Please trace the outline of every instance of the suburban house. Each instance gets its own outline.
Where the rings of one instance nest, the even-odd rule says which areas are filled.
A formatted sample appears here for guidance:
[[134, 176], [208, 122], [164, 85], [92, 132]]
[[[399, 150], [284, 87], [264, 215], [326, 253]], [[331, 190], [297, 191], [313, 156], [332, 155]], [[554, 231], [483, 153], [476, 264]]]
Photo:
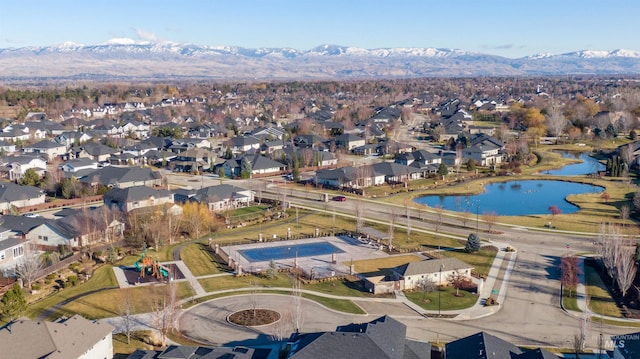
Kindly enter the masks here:
[[23, 152], [28, 153], [32, 153], [41, 155], [45, 155], [48, 160], [52, 160], [58, 157], [64, 156], [67, 151], [67, 147], [65, 144], [61, 144], [51, 140], [44, 140], [34, 144], [23, 147]]
[[75, 154], [74, 158], [83, 157], [88, 157], [98, 162], [107, 162], [112, 154], [119, 152], [111, 147], [106, 146], [102, 144], [91, 143], [87, 143], [79, 147], [79, 151]]
[[174, 194], [167, 190], [155, 189], [142, 185], [124, 188], [113, 188], [104, 194], [103, 200], [105, 205], [111, 209], [115, 208], [123, 212], [129, 212], [135, 209], [145, 208], [158, 206], [166, 204], [174, 204]]
[[261, 141], [253, 136], [236, 136], [223, 143], [224, 148], [230, 148], [233, 154], [248, 153], [254, 151], [258, 151], [260, 147]]
[[339, 326], [335, 332], [298, 333], [292, 335], [287, 344], [290, 353], [288, 359], [313, 359], [346, 358], [391, 359], [427, 359], [431, 358], [431, 344], [406, 338], [407, 326], [386, 315], [367, 323]]
[[436, 173], [439, 166], [442, 160], [441, 156], [435, 153], [430, 152], [425, 150], [418, 150], [416, 151], [400, 154], [395, 155], [395, 162], [404, 165], [410, 166], [420, 170], [422, 174], [422, 177], [426, 177], [429, 174]]
[[3, 157], [0, 161], [0, 173], [4, 173], [2, 175], [12, 181], [18, 180], [23, 177], [27, 170], [34, 169], [40, 176], [44, 176], [47, 164], [45, 160], [38, 156], [32, 156], [23, 155], [19, 156], [15, 156]]
[[528, 351], [524, 351], [513, 344], [497, 337], [484, 332], [480, 332], [445, 344], [445, 359], [480, 359], [495, 358], [524, 359], [559, 359], [559, 357], [545, 350], [540, 348]]
[[34, 227], [24, 234], [25, 238], [32, 241], [45, 250], [56, 250], [61, 246], [68, 246], [73, 248], [77, 248], [101, 242], [108, 242], [115, 238], [121, 238], [124, 231], [124, 225], [114, 214], [102, 209], [85, 211], [79, 211], [76, 213], [56, 220], [50, 219], [46, 219], [39, 225]]
[[451, 275], [460, 274], [471, 279], [472, 266], [456, 258], [443, 258], [441, 259], [432, 259], [416, 262], [409, 263], [393, 268], [393, 272], [400, 280], [404, 281], [403, 289], [408, 290], [414, 289], [418, 287], [427, 280], [439, 285], [444, 285], [448, 283]]
[[227, 347], [211, 347], [197, 346], [175, 345], [169, 345], [165, 350], [146, 350], [138, 349], [128, 356], [127, 359], [267, 359], [272, 357], [271, 348], [250, 348], [241, 346]]
[[286, 170], [286, 165], [282, 163], [273, 160], [261, 155], [246, 155], [239, 159], [233, 159], [227, 160], [220, 165], [219, 165], [223, 170], [226, 177], [238, 177], [241, 175], [242, 171], [243, 162], [247, 161], [250, 165], [252, 175], [259, 174], [266, 174], [282, 172]]
[[210, 169], [213, 161], [213, 154], [208, 150], [200, 148], [192, 148], [179, 153], [170, 161], [170, 166], [172, 166], [174, 171], [182, 172], [203, 171]]
[[0, 227], [0, 234], [3, 238], [0, 241], [0, 273], [11, 274], [18, 264], [17, 260], [23, 256], [25, 252], [24, 245], [27, 241], [18, 237], [14, 237], [8, 238], [10, 232], [7, 228]]
[[0, 212], [4, 213], [8, 213], [13, 206], [18, 208], [45, 203], [45, 194], [41, 189], [31, 186], [23, 186], [9, 182], [2, 182], [0, 185]]
[[503, 152], [505, 145], [500, 141], [492, 137], [482, 134], [478, 134], [470, 139], [471, 146], [463, 149], [463, 157], [467, 159], [473, 159], [479, 166], [488, 166], [498, 164], [502, 162]]
[[421, 171], [413, 167], [400, 164], [392, 162], [381, 162], [371, 165], [373, 172], [377, 175], [383, 175], [385, 182], [391, 184], [404, 183], [413, 180], [421, 178]]
[[152, 187], [162, 185], [162, 178], [161, 174], [148, 168], [136, 167], [118, 167], [108, 166], [94, 171], [81, 178], [79, 182], [92, 186], [96, 186], [100, 185], [118, 188], [124, 188], [142, 185]]
[[349, 151], [351, 151], [357, 147], [364, 146], [365, 144], [365, 139], [361, 137], [355, 135], [349, 134], [343, 134], [335, 137], [335, 143], [338, 148], [343, 148]]
[[197, 190], [189, 190], [179, 189], [175, 191], [175, 201], [185, 203], [188, 201], [195, 201], [199, 203], [204, 203], [208, 205], [209, 210], [214, 211], [218, 211], [249, 206], [254, 200], [254, 192], [250, 190], [227, 184], [207, 187]]
[[62, 144], [68, 147], [70, 147], [75, 144], [83, 144], [92, 139], [92, 137], [86, 133], [82, 132], [78, 132], [72, 131], [74, 132], [64, 132], [54, 138], [55, 142]]
[[23, 318], [13, 322], [9, 323], [0, 329], [0, 353], [9, 358], [32, 358], [55, 359], [59, 358], [80, 359], [90, 359], [94, 358], [107, 359], [113, 358], [113, 352], [112, 333], [115, 327], [102, 322], [87, 320], [77, 314], [67, 319], [51, 322]]
[[8, 142], [6, 141], [0, 140], [0, 152], [4, 155], [10, 155], [16, 152], [16, 145], [13, 143]]
[[78, 158], [76, 159], [72, 159], [65, 162], [58, 166], [64, 172], [76, 173], [83, 170], [98, 170], [98, 163], [92, 159], [88, 158]]
[[365, 188], [371, 186], [380, 185], [385, 183], [385, 175], [382, 173], [376, 173], [372, 167], [373, 166], [363, 165], [365, 166], [356, 167], [348, 166], [335, 169], [323, 169], [316, 171], [315, 180], [317, 184], [334, 188], [351, 188], [349, 189]]

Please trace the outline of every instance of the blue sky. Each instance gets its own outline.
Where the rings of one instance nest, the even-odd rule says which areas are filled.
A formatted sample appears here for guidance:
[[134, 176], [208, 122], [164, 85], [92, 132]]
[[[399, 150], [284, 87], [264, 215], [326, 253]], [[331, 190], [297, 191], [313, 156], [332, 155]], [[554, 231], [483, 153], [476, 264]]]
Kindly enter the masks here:
[[640, 32], [636, 25], [640, 7], [640, 1], [634, 0], [484, 0], [444, 0], [440, 1], [418, 0], [270, 0], [200, 0], [169, 1], [161, 0], [39, 0], [6, 1], [0, 3], [0, 48], [55, 45], [68, 41], [88, 45], [104, 43], [113, 38], [129, 38], [138, 41], [169, 41], [199, 45], [257, 47], [289, 47], [306, 50], [322, 44], [332, 44], [365, 48], [414, 47], [454, 48], [511, 57], [519, 57], [543, 52], [560, 53], [587, 49], [600, 50], [626, 49], [640, 51]]

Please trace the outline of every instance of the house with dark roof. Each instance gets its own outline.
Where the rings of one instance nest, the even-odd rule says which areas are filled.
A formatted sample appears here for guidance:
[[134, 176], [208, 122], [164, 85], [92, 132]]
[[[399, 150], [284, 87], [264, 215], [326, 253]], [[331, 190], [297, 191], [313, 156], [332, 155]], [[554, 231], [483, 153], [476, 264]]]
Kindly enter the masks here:
[[355, 135], [349, 134], [343, 134], [335, 137], [335, 143], [337, 147], [347, 149], [345, 150], [352, 151], [354, 148], [365, 145], [365, 139], [361, 137]]
[[260, 147], [261, 141], [255, 137], [251, 136], [235, 136], [228, 140], [223, 143], [223, 147], [231, 149], [232, 153], [236, 154], [240, 154], [253, 152], [258, 151]]
[[113, 358], [113, 351], [112, 334], [114, 327], [106, 323], [97, 321], [91, 321], [83, 318], [79, 315], [75, 315], [67, 319], [54, 322], [34, 320], [24, 318], [7, 324], [0, 329], [0, 353], [7, 358], [31, 358], [54, 359], [87, 358], [104, 358], [109, 359]]
[[541, 348], [529, 351], [524, 351], [513, 344], [497, 337], [484, 332], [480, 332], [451, 342], [445, 345], [445, 359], [559, 359], [557, 356]]
[[230, 177], [239, 177], [242, 172], [242, 167], [244, 162], [248, 162], [250, 165], [252, 175], [261, 174], [268, 174], [281, 172], [286, 170], [287, 166], [280, 162], [275, 161], [261, 155], [246, 155], [239, 159], [233, 159], [227, 160], [218, 166], [224, 170], [225, 176]]
[[9, 182], [2, 182], [0, 185], [0, 210], [3, 214], [9, 212], [13, 206], [18, 208], [45, 203], [45, 194], [41, 189], [31, 186], [24, 186]]
[[108, 161], [111, 155], [114, 154], [119, 153], [119, 151], [105, 145], [97, 143], [87, 143], [79, 147], [80, 151], [76, 154], [74, 158], [83, 157], [87, 157], [91, 158], [95, 161], [100, 162], [104, 162]]
[[201, 148], [191, 148], [189, 149], [174, 155], [176, 156], [168, 162], [173, 171], [182, 172], [207, 171], [212, 167], [214, 160], [214, 156], [209, 150]]
[[148, 168], [138, 167], [119, 167], [107, 166], [94, 171], [81, 178], [80, 182], [86, 185], [95, 186], [99, 185], [118, 188], [124, 188], [142, 185], [152, 187], [162, 185], [162, 175], [158, 172]]
[[316, 171], [315, 180], [317, 184], [334, 188], [351, 189], [355, 189], [364, 188], [372, 186], [380, 185], [385, 183], [385, 177], [384, 173], [380, 173], [375, 171], [372, 166], [367, 165], [357, 167], [349, 166], [333, 169], [321, 169]]
[[127, 359], [264, 359], [271, 358], [272, 351], [268, 348], [252, 348], [240, 346], [230, 347], [217, 347], [189, 346], [169, 345], [165, 350], [144, 350], [138, 349], [128, 356]]
[[419, 179], [421, 174], [420, 170], [413, 167], [400, 164], [393, 162], [379, 162], [381, 163], [376, 163], [371, 166], [375, 174], [379, 174], [384, 176], [384, 181], [390, 184], [405, 183], [412, 180]]
[[221, 185], [205, 187], [199, 190], [190, 190], [180, 189], [176, 190], [174, 198], [176, 202], [185, 203], [188, 201], [194, 201], [200, 203], [204, 203], [208, 205], [209, 210], [214, 211], [218, 211], [249, 206], [254, 200], [254, 195], [253, 191], [232, 185], [224, 184]]
[[370, 322], [361, 324], [352, 324], [338, 327], [335, 332], [322, 332], [298, 334], [293, 334], [288, 343], [289, 353], [287, 358], [294, 359], [358, 358], [377, 359], [431, 359], [431, 347], [429, 343], [419, 341], [406, 338], [406, 326], [393, 318], [385, 315]]
[[159, 206], [174, 203], [174, 193], [167, 190], [159, 189], [155, 189], [142, 185], [123, 188], [112, 188], [104, 194], [103, 200], [105, 205], [111, 209], [117, 209], [123, 212], [129, 212], [133, 210], [138, 209]]
[[60, 157], [66, 154], [67, 150], [67, 146], [65, 144], [61, 144], [51, 140], [44, 140], [24, 147], [23, 152], [27, 153], [31, 153], [45, 156], [47, 159], [52, 160], [56, 158]]

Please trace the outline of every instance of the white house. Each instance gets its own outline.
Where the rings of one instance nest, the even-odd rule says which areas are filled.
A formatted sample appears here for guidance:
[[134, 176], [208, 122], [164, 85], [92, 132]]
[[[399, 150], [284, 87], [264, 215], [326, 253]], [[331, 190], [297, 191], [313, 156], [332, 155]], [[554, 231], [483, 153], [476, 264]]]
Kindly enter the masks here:
[[417, 262], [413, 262], [402, 265], [393, 269], [393, 271], [400, 279], [404, 281], [404, 290], [416, 289], [426, 281], [430, 281], [438, 285], [443, 285], [448, 283], [451, 276], [457, 273], [471, 279], [472, 266], [456, 258], [444, 258], [440, 259], [433, 259]]
[[75, 173], [82, 170], [88, 170], [92, 169], [94, 170], [98, 169], [98, 163], [92, 159], [88, 158], [79, 158], [75, 159], [69, 160], [58, 166], [64, 172], [68, 172]]
[[35, 169], [37, 173], [43, 176], [46, 169], [47, 163], [43, 158], [23, 155], [25, 156], [19, 156], [5, 157], [0, 159], [0, 163], [4, 168], [0, 169], [0, 171], [6, 172], [8, 179], [13, 181], [23, 177], [27, 170], [31, 169]]
[[67, 150], [66, 144], [61, 144], [51, 140], [44, 140], [34, 144], [26, 146], [22, 149], [26, 153], [32, 153], [36, 154], [45, 155], [47, 159], [51, 160], [58, 157], [66, 154]]

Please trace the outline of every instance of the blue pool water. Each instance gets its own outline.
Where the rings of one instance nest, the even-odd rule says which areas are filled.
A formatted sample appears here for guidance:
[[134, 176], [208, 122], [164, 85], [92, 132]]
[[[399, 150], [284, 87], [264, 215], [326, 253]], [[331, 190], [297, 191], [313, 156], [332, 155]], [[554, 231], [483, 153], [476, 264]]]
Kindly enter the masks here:
[[241, 250], [238, 251], [241, 255], [249, 261], [254, 262], [276, 260], [286, 259], [298, 257], [305, 257], [325, 255], [329, 255], [335, 253], [343, 253], [344, 251], [327, 242], [317, 242], [315, 243], [297, 244], [299, 245], [290, 244], [281, 246], [260, 248]]

